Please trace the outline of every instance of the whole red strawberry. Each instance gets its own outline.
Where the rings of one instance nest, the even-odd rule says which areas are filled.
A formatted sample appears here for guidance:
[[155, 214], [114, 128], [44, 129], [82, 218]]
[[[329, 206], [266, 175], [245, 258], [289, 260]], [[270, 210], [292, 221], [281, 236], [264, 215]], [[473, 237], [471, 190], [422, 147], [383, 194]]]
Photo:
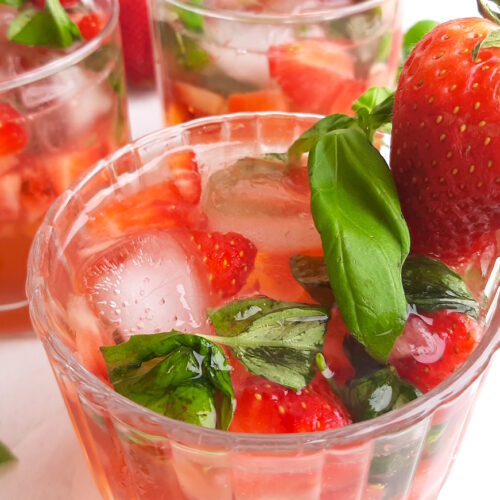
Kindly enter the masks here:
[[143, 86], [152, 83], [154, 78], [154, 72], [152, 50], [152, 46], [148, 13], [148, 4], [147, 0], [120, 0], [120, 24], [126, 73], [131, 84]]
[[224, 297], [230, 297], [238, 292], [246, 282], [248, 276], [253, 269], [257, 250], [254, 244], [242, 235], [235, 233], [228, 233], [224, 234], [216, 232], [209, 233], [205, 232], [193, 232], [192, 238], [200, 253], [203, 262], [207, 269], [212, 291]]
[[245, 385], [237, 395], [237, 407], [229, 430], [235, 432], [262, 433], [290, 433], [319, 431], [341, 427], [352, 423], [348, 412], [339, 398], [332, 393], [326, 394], [308, 387], [297, 393], [280, 385], [268, 381], [259, 377], [251, 377], [246, 381]]
[[470, 253], [478, 237], [500, 227], [500, 100], [498, 92], [500, 87], [500, 48], [494, 47], [481, 49], [475, 61], [472, 54], [474, 47], [498, 26], [486, 20], [470, 18], [451, 21], [437, 26], [418, 43], [404, 66], [395, 96], [391, 156], [391, 167], [399, 193], [403, 212], [408, 223], [412, 239], [412, 251], [435, 255], [452, 261]]
[[422, 391], [427, 393], [447, 378], [466, 361], [479, 339], [479, 325], [475, 320], [465, 314], [443, 310], [426, 315], [425, 317], [414, 314], [410, 315], [402, 336], [398, 338], [390, 357], [389, 362], [395, 366], [400, 376], [410, 382]]

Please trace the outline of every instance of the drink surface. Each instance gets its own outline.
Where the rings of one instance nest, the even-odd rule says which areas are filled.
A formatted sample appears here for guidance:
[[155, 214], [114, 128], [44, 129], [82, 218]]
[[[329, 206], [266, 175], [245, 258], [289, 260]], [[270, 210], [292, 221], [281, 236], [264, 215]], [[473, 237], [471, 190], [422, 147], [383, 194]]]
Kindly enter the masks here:
[[[360, 5], [350, 2], [210, 2], [205, 6], [212, 15], [204, 15], [159, 2], [154, 3], [153, 8], [155, 50], [159, 61], [159, 84], [164, 100], [166, 122], [171, 125], [198, 117], [229, 112], [254, 111], [289, 111], [325, 114], [350, 112], [351, 103], [370, 86], [393, 86], [399, 59], [401, 38], [398, 2], [390, 0], [381, 6], [370, 9], [357, 8], [354, 13], [346, 13], [341, 8]], [[231, 16], [241, 14], [260, 16], [271, 15], [284, 17], [282, 22], [245, 22], [237, 18], [229, 21], [216, 14]], [[312, 14], [320, 16], [319, 20], [299, 22], [300, 16]], [[296, 22], [285, 22], [292, 14], [298, 17]], [[338, 7], [343, 14], [329, 19]]]
[[[5, 323], [7, 313], [25, 304], [24, 291], [28, 251], [35, 232], [43, 216], [53, 200], [69, 186], [70, 182], [90, 166], [126, 142], [128, 133], [119, 39], [115, 31], [102, 41], [99, 48], [79, 62], [59, 70], [43, 78], [36, 79], [36, 73], [44, 71], [47, 65], [60, 63], [61, 58], [80, 47], [85, 41], [80, 42], [68, 49], [51, 49], [44, 47], [30, 47], [7, 40], [8, 27], [17, 14], [16, 10], [0, 5], [0, 87], [32, 71], [33, 81], [0, 91], [0, 310], [7, 331], [12, 331], [13, 327]], [[99, 15], [104, 27], [110, 14], [104, 11], [94, 11], [78, 3], [74, 8], [75, 23], [86, 15]]]

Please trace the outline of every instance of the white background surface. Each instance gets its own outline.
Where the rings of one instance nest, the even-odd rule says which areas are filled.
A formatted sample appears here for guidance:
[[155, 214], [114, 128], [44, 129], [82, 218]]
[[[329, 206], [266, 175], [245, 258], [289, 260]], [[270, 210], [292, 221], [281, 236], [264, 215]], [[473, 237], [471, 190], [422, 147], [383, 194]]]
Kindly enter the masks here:
[[[0, 472], [0, 499], [19, 500], [94, 500], [99, 498], [73, 431], [41, 345], [31, 334], [14, 337], [0, 337], [0, 437], [14, 452], [20, 460], [16, 465]], [[500, 411], [500, 362], [498, 358], [492, 366], [476, 407], [456, 463], [440, 496], [440, 500], [457, 500], [474, 498], [478, 500], [500, 499], [499, 475], [500, 431], [499, 419]], [[475, 0], [405, 0], [404, 25], [405, 29], [418, 19], [429, 18], [438, 20], [475, 15]], [[154, 95], [142, 95], [132, 94], [131, 99], [131, 116], [134, 138], [160, 126], [161, 115], [159, 105]]]

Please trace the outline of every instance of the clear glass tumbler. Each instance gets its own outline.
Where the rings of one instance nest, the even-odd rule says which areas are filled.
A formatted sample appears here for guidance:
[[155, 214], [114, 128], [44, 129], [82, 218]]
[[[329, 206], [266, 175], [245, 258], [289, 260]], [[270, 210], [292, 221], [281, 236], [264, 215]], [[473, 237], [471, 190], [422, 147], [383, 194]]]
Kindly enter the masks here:
[[157, 66], [157, 82], [164, 104], [166, 124], [173, 125], [198, 117], [238, 112], [281, 111], [325, 114], [350, 112], [352, 102], [370, 86], [392, 86], [395, 82], [402, 41], [400, 0], [300, 0], [259, 0], [248, 2], [229, 0], [152, 0], [153, 35]]
[[104, 25], [101, 32], [94, 38], [70, 49], [50, 49], [17, 44], [7, 40], [7, 28], [17, 12], [12, 8], [0, 5], [0, 126], [7, 135], [0, 133], [0, 332], [12, 332], [29, 327], [25, 289], [27, 258], [32, 239], [48, 207], [83, 170], [129, 141], [129, 131], [118, 19], [118, 0], [92, 0], [84, 6], [98, 14]]
[[[176, 500], [223, 500], [418, 499], [436, 498], [453, 463], [475, 399], [491, 359], [500, 342], [500, 311], [495, 307], [498, 300], [498, 263], [485, 277], [485, 329], [482, 340], [465, 364], [439, 387], [407, 405], [375, 419], [332, 430], [312, 433], [272, 435], [244, 434], [207, 429], [164, 417], [140, 406], [118, 394], [106, 382], [99, 347], [121, 341], [113, 315], [101, 319], [82, 287], [82, 269], [97, 255], [133, 240], [146, 231], [171, 230], [172, 189], [167, 189], [180, 159], [196, 153], [202, 189], [201, 201], [194, 200], [213, 221], [220, 204], [208, 205], [216, 198], [203, 195], [210, 186], [207, 175], [213, 169], [229, 183], [225, 171], [239, 159], [286, 151], [293, 140], [316, 121], [318, 116], [275, 113], [245, 113], [198, 120], [154, 133], [125, 147], [99, 163], [63, 193], [49, 211], [35, 239], [30, 259], [27, 289], [34, 328], [43, 343], [79, 439], [103, 498], [148, 498]], [[308, 219], [302, 211], [265, 209], [245, 212], [238, 197], [224, 198], [226, 191], [216, 194], [234, 207], [217, 219], [217, 224], [230, 225], [226, 230], [261, 235], [255, 269], [265, 286], [273, 286], [273, 273], [280, 273], [278, 256], [292, 250], [290, 245], [309, 245], [318, 238], [307, 230], [298, 239], [297, 217]], [[111, 281], [100, 281], [108, 294], [121, 294], [120, 303], [133, 292], [143, 297], [140, 267], [123, 274], [131, 247], [124, 246], [109, 262], [99, 261], [96, 276], [104, 270], [113, 274]], [[137, 259], [161, 278], [162, 270], [143, 253]], [[295, 300], [293, 285], [278, 283], [282, 293]], [[154, 309], [140, 319], [147, 322], [154, 318]], [[117, 315], [124, 304], [109, 304]], [[265, 189], [267, 204], [275, 191]], [[277, 192], [282, 208], [287, 196]], [[122, 289], [126, 280], [134, 290]], [[175, 299], [165, 295], [162, 305]], [[265, 277], [271, 277], [271, 285], [265, 285]], [[162, 262], [167, 266], [170, 253]], [[204, 223], [201, 215], [195, 223]]]

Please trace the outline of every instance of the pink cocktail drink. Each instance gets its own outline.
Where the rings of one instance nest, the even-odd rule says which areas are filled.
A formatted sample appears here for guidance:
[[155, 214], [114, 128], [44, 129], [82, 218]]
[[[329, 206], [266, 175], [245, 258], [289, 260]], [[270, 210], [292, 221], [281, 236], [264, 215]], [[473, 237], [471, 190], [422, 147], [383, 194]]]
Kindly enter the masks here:
[[[51, 47], [26, 45], [26, 39], [12, 40], [12, 27], [20, 14], [14, 7], [0, 6], [0, 142], [0, 306], [1, 330], [9, 332], [28, 327], [25, 293], [26, 267], [29, 248], [33, 237], [48, 207], [69, 185], [85, 169], [127, 142], [129, 136], [121, 53], [121, 43], [117, 26], [118, 6], [113, 0], [84, 3], [68, 1], [67, 14], [79, 31], [79, 38], [64, 47], [58, 47], [57, 43], [67, 44], [59, 39], [49, 39]], [[43, 9], [44, 1], [25, 5], [38, 15], [46, 16], [45, 23], [53, 22]], [[29, 36], [38, 36], [40, 32], [32, 31]], [[46, 29], [50, 34], [50, 25]]]
[[[299, 391], [289, 389], [297, 372], [291, 370], [278, 388], [273, 370], [263, 372], [227, 339], [223, 347], [234, 393], [236, 410], [227, 431], [218, 404], [228, 394], [220, 388], [213, 407], [197, 414], [186, 398], [177, 412], [176, 400], [152, 411], [147, 400], [122, 397], [123, 383], [116, 379], [108, 354], [174, 329], [184, 338], [211, 339], [219, 324], [215, 313], [249, 300], [246, 309], [232, 315], [233, 333], [259, 309], [266, 309], [262, 296], [273, 298], [275, 311], [308, 310], [307, 323], [321, 322], [325, 303], [331, 300], [325, 285], [311, 289], [311, 275], [303, 274], [296, 261], [315, 262], [325, 254], [310, 209], [310, 188], [304, 159], [290, 167], [281, 156], [301, 133], [314, 124], [318, 117], [278, 114], [245, 114], [200, 120], [153, 134], [125, 148], [97, 166], [65, 193], [50, 211], [34, 245], [28, 286], [33, 324], [46, 349], [75, 428], [103, 498], [241, 499], [431, 498], [438, 494], [450, 467], [489, 360], [498, 343], [499, 316], [494, 304], [498, 286], [495, 273], [496, 246], [459, 269], [482, 306], [477, 321], [451, 312], [419, 315], [415, 311], [390, 360], [396, 367], [401, 359], [432, 366], [444, 340], [431, 328], [455, 314], [453, 326], [460, 335], [463, 325], [472, 344], [464, 362], [434, 390], [422, 387], [423, 395], [407, 402], [408, 385], [399, 386], [402, 405], [386, 414], [377, 413], [385, 400], [380, 391], [372, 391], [371, 421], [358, 413], [352, 399], [343, 402], [319, 372]], [[342, 346], [348, 333], [336, 307], [326, 312], [330, 317], [322, 351], [342, 395], [359, 374], [360, 361], [352, 344], [347, 357]], [[139, 380], [156, 362], [152, 357], [133, 372]], [[408, 355], [418, 341], [429, 344]], [[181, 345], [173, 353], [180, 356], [185, 346]]]
[[350, 112], [351, 102], [371, 86], [394, 86], [402, 40], [399, 0], [363, 1], [338, 0], [322, 1], [282, 1], [266, 0], [251, 2], [221, 1], [157, 1], [152, 2], [153, 36], [157, 62], [158, 86], [164, 102], [166, 124], [173, 125], [194, 118], [225, 113], [260, 111], [287, 111], [325, 114]]

